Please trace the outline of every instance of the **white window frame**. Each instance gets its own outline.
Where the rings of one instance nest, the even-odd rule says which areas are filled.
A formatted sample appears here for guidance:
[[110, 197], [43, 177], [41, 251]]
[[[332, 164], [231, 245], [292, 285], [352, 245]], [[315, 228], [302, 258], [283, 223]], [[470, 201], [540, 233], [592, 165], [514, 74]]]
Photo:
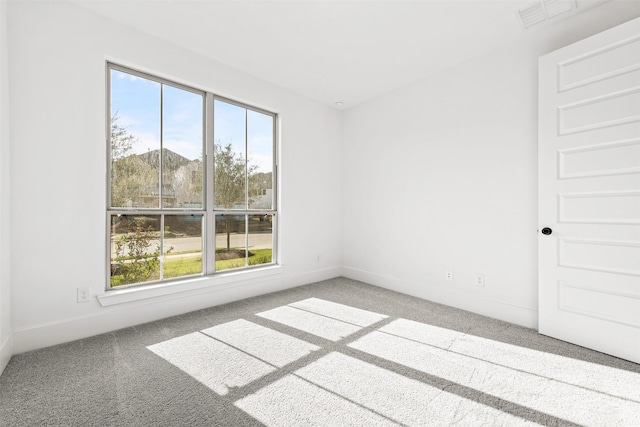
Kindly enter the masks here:
[[[157, 288], [161, 285], [168, 285], [186, 280], [203, 278], [249, 271], [268, 270], [278, 265], [278, 225], [279, 219], [277, 202], [278, 198], [278, 114], [205, 91], [112, 62], [106, 61], [106, 146], [107, 150], [106, 221], [106, 291], [116, 291], [134, 287], [139, 288]], [[111, 165], [111, 69], [198, 94], [203, 96], [203, 184], [203, 208], [124, 208], [111, 206]], [[203, 266], [202, 273], [158, 280], [111, 286], [111, 216], [116, 215], [141, 215], [161, 215], [161, 231], [165, 215], [202, 215], [202, 252]], [[215, 199], [215, 168], [214, 100], [217, 100], [272, 117], [273, 123], [272, 208], [270, 209], [244, 209], [216, 209], [214, 205]], [[215, 270], [216, 236], [216, 216], [221, 214], [238, 215], [245, 215], [245, 246], [248, 250], [248, 231], [247, 222], [250, 215], [272, 215], [272, 249], [271, 262], [262, 264], [218, 271]], [[163, 184], [159, 183], [159, 198], [161, 207], [163, 198]], [[245, 185], [245, 196], [248, 200], [249, 185]], [[158, 171], [162, 178], [162, 161]], [[245, 167], [245, 180], [249, 179]], [[249, 160], [246, 152], [245, 163]], [[162, 131], [160, 149], [162, 151]], [[247, 143], [245, 134], [245, 149]], [[160, 291], [163, 295], [167, 291]]]

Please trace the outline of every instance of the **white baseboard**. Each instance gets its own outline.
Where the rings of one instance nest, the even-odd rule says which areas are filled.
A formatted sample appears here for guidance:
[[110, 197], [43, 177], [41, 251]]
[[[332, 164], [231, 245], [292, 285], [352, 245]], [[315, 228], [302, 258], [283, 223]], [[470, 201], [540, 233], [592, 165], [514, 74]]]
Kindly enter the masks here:
[[12, 335], [2, 344], [0, 355], [0, 367], [4, 368], [12, 355], [80, 339], [201, 309], [341, 276], [365, 282], [373, 285], [469, 311], [530, 328], [537, 328], [537, 311], [532, 309], [463, 293], [458, 291], [434, 287], [426, 287], [422, 284], [412, 282], [348, 267], [334, 267], [321, 270], [283, 274], [232, 287], [204, 288], [178, 296], [158, 298], [132, 304], [124, 304], [113, 307], [101, 307], [92, 315], [68, 319], [14, 330]]
[[340, 276], [342, 271], [339, 266], [315, 271], [282, 274], [231, 287], [218, 287], [204, 288], [178, 295], [157, 298], [109, 307], [102, 307], [96, 302], [96, 311], [91, 315], [69, 319], [13, 330], [13, 355], [93, 336], [206, 308], [303, 285]]
[[9, 333], [6, 339], [0, 345], [0, 375], [2, 374], [13, 354], [14, 346], [14, 338], [12, 333]]
[[480, 297], [455, 290], [433, 286], [425, 287], [423, 283], [417, 283], [349, 267], [342, 267], [343, 276], [394, 291], [472, 312], [529, 328], [537, 329], [538, 318], [537, 311], [533, 309], [512, 304]]

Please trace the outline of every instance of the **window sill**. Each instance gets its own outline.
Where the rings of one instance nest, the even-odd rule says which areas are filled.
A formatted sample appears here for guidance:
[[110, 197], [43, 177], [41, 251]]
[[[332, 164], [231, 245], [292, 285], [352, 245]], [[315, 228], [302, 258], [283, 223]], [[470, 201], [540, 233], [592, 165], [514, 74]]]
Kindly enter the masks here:
[[224, 289], [245, 284], [250, 281], [280, 274], [281, 270], [281, 266], [275, 265], [273, 266], [252, 270], [224, 273], [219, 273], [213, 276], [203, 276], [175, 282], [157, 284], [124, 289], [107, 290], [103, 295], [96, 296], [98, 300], [103, 307], [143, 300], [158, 297], [177, 294], [206, 288], [215, 289]]

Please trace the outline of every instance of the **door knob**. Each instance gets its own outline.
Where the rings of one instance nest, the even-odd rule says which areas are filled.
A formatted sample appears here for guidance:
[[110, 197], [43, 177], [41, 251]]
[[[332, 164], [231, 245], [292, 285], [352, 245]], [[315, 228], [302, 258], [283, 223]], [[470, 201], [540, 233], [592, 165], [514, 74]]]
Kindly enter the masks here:
[[541, 230], [542, 234], [547, 235], [551, 235], [552, 233], [552, 229], [548, 227], [545, 227]]

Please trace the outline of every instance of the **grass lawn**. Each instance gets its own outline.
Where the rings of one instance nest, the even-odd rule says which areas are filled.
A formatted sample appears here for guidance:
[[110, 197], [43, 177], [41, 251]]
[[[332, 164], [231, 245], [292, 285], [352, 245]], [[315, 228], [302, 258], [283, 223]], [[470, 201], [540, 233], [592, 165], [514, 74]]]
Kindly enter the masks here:
[[[192, 257], [168, 257], [164, 263], [164, 278], [174, 278], [202, 273], [202, 256], [194, 256]], [[250, 251], [251, 254], [248, 259], [248, 266], [264, 264], [272, 263], [272, 249], [259, 249]], [[226, 260], [217, 260], [215, 267], [216, 271], [228, 270], [238, 268], [245, 267], [245, 258], [235, 258]], [[115, 275], [110, 277], [110, 282], [112, 287], [126, 284], [123, 275]], [[159, 280], [159, 271], [149, 277], [148, 281]]]

